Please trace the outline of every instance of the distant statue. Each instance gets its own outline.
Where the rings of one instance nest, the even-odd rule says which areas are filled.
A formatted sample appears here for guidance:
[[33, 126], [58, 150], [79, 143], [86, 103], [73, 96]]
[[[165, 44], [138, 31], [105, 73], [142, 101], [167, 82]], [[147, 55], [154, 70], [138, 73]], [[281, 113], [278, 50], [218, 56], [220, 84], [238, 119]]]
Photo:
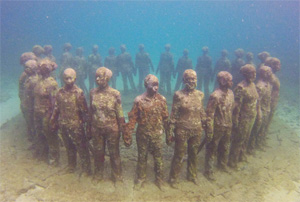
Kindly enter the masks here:
[[153, 64], [152, 63], [149, 53], [145, 52], [144, 50], [144, 46], [145, 45], [141, 44], [139, 46], [139, 51], [136, 55], [135, 62], [135, 66], [136, 68], [139, 72], [139, 82], [138, 86], [140, 93], [143, 89], [143, 85], [142, 84], [144, 79], [150, 72], [149, 67], [154, 72]]
[[104, 66], [111, 70], [113, 74], [110, 80], [112, 87], [112, 88], [116, 88], [116, 83], [117, 77], [119, 74], [119, 70], [118, 72], [116, 61], [117, 63], [117, 56], [115, 54], [115, 49], [114, 47], [110, 47], [108, 53], [109, 51], [109, 55], [106, 58], [105, 56]]
[[[231, 68], [231, 63], [229, 59], [227, 58], [228, 54], [228, 51], [224, 49], [225, 50], [222, 50], [221, 54], [221, 58], [217, 61], [215, 67], [213, 71], [213, 76], [211, 77], [213, 81], [214, 78], [219, 72], [224, 71], [230, 72]], [[217, 89], [219, 85], [217, 79], [215, 80], [214, 89]]]
[[193, 68], [192, 61], [188, 56], [189, 51], [186, 49], [184, 49], [183, 54], [183, 56], [178, 60], [176, 68], [176, 73], [178, 73], [177, 80], [175, 86], [175, 91], [176, 91], [180, 88], [182, 84], [182, 80], [183, 74], [186, 69], [191, 69]]
[[83, 54], [84, 51], [82, 47], [80, 47], [76, 49], [76, 55], [74, 59], [74, 63], [73, 67], [78, 75], [76, 79], [76, 83], [83, 91], [85, 95], [88, 95], [88, 90], [85, 84], [85, 79], [87, 78], [88, 66], [87, 62]]
[[172, 76], [172, 73], [175, 78], [174, 66], [174, 62], [173, 55], [170, 51], [171, 46], [170, 44], [166, 44], [165, 47], [165, 52], [161, 54], [160, 59], [157, 70], [156, 69], [156, 74], [160, 73], [160, 87], [159, 85], [160, 91], [167, 92], [168, 95], [171, 95], [171, 74]]
[[64, 51], [61, 57], [60, 62], [59, 76], [61, 84], [62, 87], [64, 85], [63, 78], [63, 73], [66, 68], [72, 67], [74, 63], [73, 58], [73, 56], [71, 52], [72, 46], [70, 43], [65, 43], [63, 46], [63, 51]]
[[95, 77], [96, 71], [98, 68], [103, 66], [102, 62], [102, 58], [100, 54], [98, 52], [98, 45], [93, 45], [92, 52], [93, 53], [88, 56], [88, 68], [89, 86], [90, 91], [95, 85]]
[[261, 68], [259, 67], [264, 66], [264, 64], [267, 58], [270, 57], [270, 53], [269, 53], [265, 51], [262, 52], [257, 55], [257, 56], [260, 61], [260, 65], [259, 63], [258, 68]]
[[240, 68], [245, 65], [245, 61], [243, 59], [244, 54], [244, 50], [239, 48], [240, 49], [236, 49], [234, 53], [235, 53], [236, 58], [232, 63], [231, 73], [233, 77], [233, 87], [234, 87], [243, 80], [243, 76], [238, 72], [240, 72]]
[[202, 86], [204, 85], [204, 93], [207, 97], [209, 94], [209, 83], [212, 77], [213, 77], [212, 64], [212, 60], [210, 56], [208, 54], [209, 50], [210, 49], [206, 46], [202, 48], [203, 55], [198, 57], [197, 61], [196, 70], [198, 77], [198, 89], [201, 90], [202, 90]]

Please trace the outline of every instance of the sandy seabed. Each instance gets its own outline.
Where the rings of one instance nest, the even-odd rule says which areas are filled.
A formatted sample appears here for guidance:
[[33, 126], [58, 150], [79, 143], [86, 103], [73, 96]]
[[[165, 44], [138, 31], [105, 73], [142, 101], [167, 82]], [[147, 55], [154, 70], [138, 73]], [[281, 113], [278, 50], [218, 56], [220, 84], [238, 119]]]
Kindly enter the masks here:
[[[121, 154], [124, 182], [114, 185], [110, 178], [110, 170], [109, 157], [106, 155], [105, 168], [105, 180], [96, 184], [91, 177], [80, 177], [79, 170], [72, 174], [66, 174], [64, 171], [67, 165], [66, 150], [61, 146], [61, 164], [57, 167], [52, 167], [43, 162], [33, 159], [29, 143], [26, 138], [26, 127], [25, 122], [21, 114], [14, 117], [1, 126], [0, 133], [0, 201], [34, 202], [39, 201], [143, 201], [249, 201], [268, 201], [273, 202], [280, 201], [291, 202], [300, 201], [300, 158], [299, 108], [292, 106], [298, 103], [281, 100], [275, 117], [268, 135], [268, 146], [265, 152], [257, 151], [255, 156], [248, 156], [248, 163], [239, 163], [240, 171], [233, 171], [229, 174], [216, 170], [217, 181], [213, 182], [208, 181], [203, 175], [204, 167], [204, 150], [198, 156], [198, 175], [199, 185], [186, 181], [186, 161], [180, 177], [179, 189], [173, 189], [166, 183], [162, 192], [154, 183], [153, 160], [151, 156], [148, 160], [147, 181], [144, 187], [139, 190], [134, 190], [134, 182], [137, 159], [137, 150], [135, 141], [131, 147], [127, 149], [121, 142]], [[174, 149], [166, 145], [163, 150], [164, 158], [164, 174], [167, 181]], [[132, 107], [124, 99], [126, 107]]]

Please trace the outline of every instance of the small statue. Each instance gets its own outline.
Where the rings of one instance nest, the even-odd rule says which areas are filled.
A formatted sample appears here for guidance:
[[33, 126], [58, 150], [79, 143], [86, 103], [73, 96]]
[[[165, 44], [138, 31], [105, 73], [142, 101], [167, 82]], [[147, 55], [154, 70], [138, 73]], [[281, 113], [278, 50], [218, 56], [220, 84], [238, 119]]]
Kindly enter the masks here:
[[131, 143], [131, 135], [135, 127], [136, 123], [138, 123], [136, 134], [136, 138], [138, 150], [137, 177], [135, 184], [135, 189], [140, 189], [143, 185], [146, 179], [147, 157], [149, 152], [153, 155], [154, 161], [154, 168], [155, 172], [156, 184], [162, 190], [163, 180], [163, 171], [162, 148], [162, 143], [161, 139], [164, 132], [165, 132], [168, 140], [169, 136], [168, 129], [168, 113], [166, 101], [165, 97], [164, 97], [158, 93], [158, 78], [151, 74], [150, 74], [145, 77], [144, 81], [144, 85], [146, 88], [146, 92], [136, 97], [132, 109], [128, 114], [129, 119], [129, 123], [126, 124], [124, 137], [125, 143], [129, 146]]
[[57, 166], [59, 162], [59, 144], [58, 137], [57, 133], [53, 133], [50, 129], [49, 125], [49, 121], [54, 108], [54, 102], [56, 93], [58, 89], [58, 85], [54, 78], [49, 75], [55, 69], [56, 63], [53, 62], [47, 59], [43, 59], [39, 64], [39, 66], [41, 77], [37, 83], [34, 89], [34, 116], [35, 130], [37, 135], [36, 152], [38, 154], [37, 158], [41, 160], [46, 160], [51, 165]]
[[92, 52], [93, 53], [88, 56], [88, 66], [89, 84], [89, 89], [91, 90], [95, 85], [95, 77], [96, 71], [98, 68], [103, 66], [102, 63], [102, 58], [100, 54], [98, 52], [98, 45], [93, 45]]
[[239, 48], [240, 49], [236, 49], [234, 53], [235, 53], [236, 58], [232, 63], [232, 67], [230, 73], [232, 74], [233, 78], [233, 87], [237, 87], [235, 86], [243, 80], [243, 79], [242, 75], [239, 74], [240, 70], [241, 67], [245, 65], [245, 61], [243, 59], [244, 54], [244, 50]]
[[61, 84], [62, 87], [64, 85], [63, 78], [63, 73], [66, 68], [73, 67], [74, 61], [72, 53], [70, 52], [72, 48], [72, 45], [69, 43], [65, 43], [63, 46], [63, 51], [64, 51], [61, 57], [60, 61], [60, 65], [59, 76]]
[[203, 105], [204, 95], [202, 91], [196, 90], [197, 82], [197, 75], [195, 71], [191, 69], [188, 69], [183, 72], [183, 82], [185, 86], [182, 90], [176, 91], [173, 98], [173, 102], [171, 115], [170, 122], [170, 128], [171, 134], [167, 140], [167, 143], [171, 142], [175, 139], [175, 147], [174, 154], [172, 162], [171, 167], [169, 182], [172, 187], [177, 188], [177, 179], [180, 173], [182, 167], [183, 161], [184, 156], [186, 151], [188, 151], [187, 172], [187, 178], [188, 180], [197, 184], [197, 156], [198, 148], [201, 142], [201, 136], [206, 120], [206, 114]]
[[193, 68], [192, 61], [188, 56], [189, 52], [187, 49], [184, 49], [183, 54], [183, 56], [178, 60], [176, 68], [176, 72], [178, 73], [177, 80], [175, 86], [175, 91], [176, 91], [181, 87], [182, 83], [182, 78], [183, 74], [186, 69], [191, 69]]
[[202, 49], [203, 55], [198, 57], [197, 61], [196, 70], [196, 71], [198, 75], [198, 89], [201, 90], [202, 90], [202, 83], [204, 86], [204, 93], [207, 97], [209, 94], [209, 83], [212, 77], [213, 77], [212, 64], [212, 60], [210, 56], [208, 55], [209, 49], [206, 45]]
[[207, 106], [206, 112], [207, 116], [206, 144], [205, 167], [205, 175], [207, 179], [211, 180], [215, 180], [213, 169], [214, 160], [217, 155], [217, 165], [219, 169], [223, 171], [228, 172], [227, 165], [228, 161], [228, 157], [230, 149], [230, 141], [232, 129], [232, 115], [234, 103], [234, 95], [231, 89], [232, 85], [232, 75], [226, 71], [222, 71], [217, 74], [217, 79], [219, 86], [210, 96]]
[[133, 74], [136, 75], [136, 69], [134, 66], [130, 53], [126, 52], [126, 45], [122, 44], [120, 47], [121, 52], [122, 53], [117, 56], [117, 67], [119, 72], [121, 72], [123, 82], [124, 92], [128, 92], [128, 86], [127, 81], [128, 79], [132, 90], [136, 92], [136, 88], [133, 79]]
[[156, 71], [156, 73], [157, 75], [159, 70], [160, 76], [160, 91], [167, 92], [168, 95], [171, 95], [171, 76], [172, 74], [175, 75], [174, 68], [174, 62], [173, 55], [170, 51], [171, 46], [170, 44], [166, 44], [165, 47], [165, 52], [160, 55], [160, 59], [158, 67]]
[[112, 179], [115, 183], [121, 181], [122, 181], [122, 174], [120, 154], [119, 147], [119, 141], [123, 126], [125, 122], [121, 101], [121, 96], [120, 92], [110, 87], [108, 84], [109, 81], [112, 76], [112, 71], [104, 67], [96, 69], [96, 82], [99, 86], [90, 91], [90, 101], [89, 120], [87, 136], [88, 134], [88, 140], [92, 139], [93, 146], [94, 152], [94, 179], [97, 181], [101, 181], [103, 178], [104, 165], [105, 157], [105, 147], [107, 146], [109, 152], [111, 167], [111, 175]]
[[139, 47], [139, 51], [136, 55], [135, 62], [135, 67], [138, 69], [139, 73], [139, 83], [138, 87], [140, 92], [142, 92], [143, 88], [142, 89], [142, 85], [144, 78], [150, 73], [149, 66], [154, 73], [154, 70], [153, 66], [149, 53], [145, 52], [144, 49], [144, 44], [140, 44]]
[[42, 59], [42, 55], [43, 55], [45, 51], [43, 47], [39, 45], [35, 45], [34, 47], [33, 45], [32, 51], [35, 55], [37, 57], [37, 61], [40, 62]]
[[247, 161], [245, 153], [247, 148], [252, 128], [256, 119], [257, 115], [259, 120], [261, 116], [258, 109], [261, 108], [257, 105], [260, 104], [257, 102], [259, 97], [254, 82], [256, 78], [256, 70], [253, 65], [247, 64], [240, 69], [240, 73], [244, 76], [244, 80], [238, 84], [234, 91], [235, 98], [235, 102], [233, 112], [233, 126], [232, 143], [230, 152], [228, 165], [236, 170], [238, 161]]
[[85, 80], [87, 77], [87, 62], [83, 54], [84, 51], [82, 47], [80, 47], [76, 49], [76, 55], [74, 59], [74, 68], [77, 73], [76, 83], [83, 91], [86, 96], [88, 94], [88, 90], [85, 84]]
[[110, 47], [108, 53], [109, 51], [109, 56], [105, 57], [104, 64], [104, 66], [111, 70], [113, 74], [110, 80], [112, 87], [113, 88], [115, 89], [116, 87], [116, 81], [117, 77], [119, 74], [116, 64], [117, 56], [115, 54], [115, 49], [114, 47]]
[[262, 62], [258, 65], [259, 69], [261, 66], [264, 66], [264, 64], [267, 58], [270, 57], [270, 53], [269, 53], [265, 51], [262, 52], [257, 55], [258, 59]]
[[[221, 58], [217, 61], [215, 67], [213, 71], [213, 76], [211, 77], [212, 79], [213, 80], [216, 75], [221, 71], [225, 71], [229, 72], [231, 69], [231, 64], [230, 60], [226, 57], [228, 56], [228, 51], [224, 49], [225, 50], [222, 50], [221, 54]], [[219, 84], [218, 83], [217, 79], [215, 80], [214, 89], [217, 89]]]
[[91, 166], [89, 153], [87, 144], [87, 140], [85, 134], [85, 126], [88, 120], [88, 109], [85, 97], [82, 89], [78, 88], [75, 84], [76, 78], [76, 74], [75, 70], [71, 68], [67, 68], [64, 72], [63, 76], [65, 85], [59, 89], [56, 95], [55, 103], [53, 113], [50, 120], [50, 126], [53, 132], [59, 128], [61, 132], [62, 138], [67, 151], [68, 163], [68, 172], [72, 173], [75, 171], [77, 162], [77, 151], [80, 157], [80, 164], [82, 168], [82, 173], [89, 175], [91, 174]]

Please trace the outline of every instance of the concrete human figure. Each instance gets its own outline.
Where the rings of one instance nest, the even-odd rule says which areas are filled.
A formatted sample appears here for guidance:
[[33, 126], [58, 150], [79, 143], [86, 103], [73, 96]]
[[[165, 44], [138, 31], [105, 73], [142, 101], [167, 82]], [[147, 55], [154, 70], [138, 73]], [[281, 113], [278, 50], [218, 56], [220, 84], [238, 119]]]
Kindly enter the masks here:
[[73, 66], [74, 62], [73, 56], [71, 52], [72, 46], [70, 43], [65, 43], [63, 46], [63, 53], [60, 59], [60, 66], [61, 64], [59, 71], [59, 76], [61, 84], [62, 87], [64, 85], [63, 78], [63, 73], [65, 69]]
[[244, 50], [239, 48], [240, 49], [236, 49], [234, 53], [235, 53], [236, 58], [232, 63], [231, 73], [233, 77], [233, 87], [234, 87], [243, 80], [243, 76], [238, 72], [240, 72], [240, 68], [245, 65], [245, 61], [243, 59], [244, 54]]
[[[272, 86], [271, 99], [270, 113], [266, 128], [266, 130], [267, 132], [271, 123], [275, 112], [278, 104], [279, 99], [280, 87], [280, 81], [278, 77], [277, 77], [275, 73], [281, 70], [281, 63], [279, 59], [275, 57], [268, 57], [265, 62], [265, 65], [271, 67], [273, 74], [272, 73], [271, 86]], [[266, 144], [265, 140], [266, 138], [265, 136], [264, 140], [264, 144]]]
[[159, 83], [158, 78], [151, 74], [150, 74], [145, 77], [144, 81], [144, 85], [147, 91], [140, 95], [135, 98], [133, 106], [131, 110], [128, 114], [129, 119], [129, 123], [126, 124], [125, 131], [124, 129], [127, 144], [130, 145], [130, 139], [137, 122], [138, 125], [136, 131], [136, 139], [138, 150], [138, 160], [136, 172], [135, 188], [140, 189], [143, 185], [146, 179], [147, 159], [149, 151], [153, 156], [154, 161], [155, 181], [156, 185], [161, 189], [163, 189], [164, 182], [163, 178], [162, 139], [163, 134], [166, 133], [166, 140], [168, 141], [169, 137], [168, 126], [168, 112], [167, 107], [166, 100], [163, 96], [158, 93]]
[[173, 74], [174, 78], [175, 73], [174, 68], [174, 62], [173, 55], [170, 51], [171, 46], [170, 44], [166, 44], [165, 47], [165, 52], [160, 55], [160, 59], [157, 70], [156, 69], [156, 73], [157, 75], [159, 71], [160, 77], [160, 91], [165, 92], [167, 92], [168, 95], [171, 95], [171, 75]]
[[258, 68], [261, 68], [259, 67], [264, 66], [264, 64], [267, 58], [271, 56], [270, 53], [269, 53], [265, 51], [262, 52], [257, 55], [257, 56], [260, 61], [260, 65], [259, 63]]
[[43, 49], [44, 47], [44, 52], [45, 58], [46, 58], [52, 61], [52, 62], [56, 62], [56, 58], [53, 56], [52, 52], [53, 50], [52, 45], [44, 45]]
[[50, 119], [50, 126], [53, 132], [59, 128], [61, 132], [62, 138], [67, 151], [68, 165], [68, 169], [67, 171], [71, 173], [75, 172], [77, 163], [77, 151], [80, 157], [80, 164], [82, 168], [81, 172], [87, 175], [91, 175], [91, 166], [85, 131], [85, 126], [88, 120], [88, 109], [86, 101], [83, 90], [75, 85], [76, 78], [76, 74], [75, 70], [71, 68], [67, 68], [64, 72], [63, 76], [65, 85], [57, 91], [54, 107], [52, 115]]
[[39, 45], [35, 45], [34, 47], [33, 45], [32, 51], [35, 55], [37, 57], [37, 61], [40, 62], [42, 59], [42, 55], [43, 55], [45, 51], [43, 47]]
[[117, 56], [115, 54], [115, 49], [114, 47], [110, 47], [108, 53], [109, 51], [109, 55], [106, 57], [105, 58], [104, 62], [104, 66], [111, 70], [113, 74], [110, 80], [112, 87], [112, 88], [116, 88], [116, 83], [117, 77], [119, 74], [117, 67], [116, 60], [117, 62]]
[[211, 79], [213, 76], [212, 64], [212, 60], [210, 56], [208, 55], [209, 51], [209, 48], [206, 46], [205, 45], [202, 49], [203, 55], [198, 57], [197, 61], [196, 70], [198, 77], [198, 89], [201, 90], [202, 90], [202, 86], [204, 86], [204, 93], [205, 95], [209, 95], [209, 83]]
[[[216, 75], [221, 71], [225, 71], [230, 72], [231, 68], [231, 63], [227, 56], [228, 56], [228, 51], [225, 49], [221, 51], [221, 57], [216, 63], [215, 67], [213, 71], [213, 76], [211, 77], [212, 79], [213, 80]], [[219, 85], [218, 81], [217, 80], [217, 79], [215, 80], [214, 89], [217, 89]]]
[[83, 48], [81, 47], [80, 47], [76, 49], [76, 55], [74, 59], [74, 65], [73, 65], [75, 70], [77, 74], [76, 81], [76, 85], [77, 83], [78, 87], [82, 89], [85, 95], [88, 95], [88, 90], [85, 84], [85, 79], [87, 78], [88, 66], [87, 62], [83, 54], [84, 52]]
[[177, 63], [176, 70], [175, 72], [178, 73], [177, 80], [175, 86], [175, 91], [176, 91], [181, 87], [183, 80], [182, 81], [183, 74], [186, 69], [191, 69], [193, 68], [192, 61], [188, 56], [189, 52], [187, 49], [184, 49], [183, 54], [183, 56], [179, 59]]
[[244, 76], [245, 79], [237, 85], [234, 91], [235, 98], [235, 102], [233, 112], [233, 127], [232, 142], [229, 159], [228, 165], [232, 168], [237, 169], [237, 163], [241, 161], [247, 161], [246, 155], [246, 151], [248, 144], [251, 132], [257, 115], [260, 116], [258, 112], [259, 106], [257, 102], [259, 97], [258, 93], [257, 93], [255, 84], [254, 82], [256, 78], [256, 70], [253, 65], [247, 64], [240, 69], [240, 73]]
[[97, 68], [95, 77], [98, 87], [91, 90], [90, 93], [90, 103], [88, 133], [88, 139], [92, 139], [93, 146], [94, 152], [94, 178], [97, 182], [103, 180], [104, 171], [105, 151], [106, 146], [109, 152], [111, 168], [111, 176], [112, 180], [116, 183], [122, 181], [122, 172], [120, 155], [119, 144], [120, 137], [125, 120], [123, 115], [123, 111], [121, 101], [121, 96], [120, 92], [115, 89], [111, 88], [108, 84], [112, 76], [112, 71], [105, 67]]
[[128, 92], [128, 87], [127, 80], [129, 81], [131, 88], [131, 90], [136, 91], [136, 88], [133, 79], [133, 74], [136, 74], [136, 69], [134, 66], [130, 53], [126, 52], [126, 45], [122, 44], [120, 47], [121, 52], [122, 53], [117, 56], [117, 67], [119, 72], [121, 72], [123, 82], [124, 92]]
[[102, 62], [102, 58], [100, 54], [98, 52], [98, 45], [93, 45], [92, 50], [92, 54], [89, 55], [88, 60], [88, 68], [89, 86], [90, 91], [95, 85], [95, 77], [96, 71], [98, 68], [103, 66]]
[[206, 143], [205, 166], [205, 170], [204, 174], [207, 179], [211, 180], [215, 180], [214, 173], [214, 161], [217, 156], [217, 167], [223, 171], [228, 172], [227, 165], [228, 161], [228, 157], [230, 149], [230, 141], [232, 129], [232, 115], [234, 103], [234, 95], [231, 89], [232, 85], [232, 75], [226, 71], [222, 71], [217, 74], [217, 79], [219, 86], [210, 96], [207, 106], [206, 110], [207, 118]]
[[202, 91], [196, 90], [197, 82], [197, 75], [195, 71], [191, 69], [186, 69], [183, 74], [183, 82], [185, 86], [182, 90], [175, 92], [173, 99], [172, 110], [170, 120], [170, 132], [171, 136], [168, 141], [175, 141], [175, 146], [174, 155], [172, 161], [169, 182], [173, 188], [177, 188], [177, 180], [183, 165], [183, 159], [187, 151], [188, 156], [187, 163], [187, 180], [188, 180], [196, 184], [198, 183], [197, 178], [197, 156], [198, 148], [201, 142], [201, 139], [203, 128], [205, 128], [206, 118], [206, 114], [203, 105], [204, 95]]
[[51, 71], [55, 69], [56, 64], [48, 59], [43, 59], [39, 64], [41, 79], [37, 83], [34, 89], [34, 115], [35, 131], [37, 135], [36, 152], [37, 156], [36, 157], [41, 160], [45, 160], [51, 165], [57, 166], [59, 163], [59, 144], [58, 137], [57, 133], [50, 131], [49, 122], [52, 113], [54, 108], [54, 102], [56, 93], [58, 89], [58, 85], [54, 78], [50, 76]]
[[250, 64], [256, 67], [256, 65], [255, 65], [253, 60], [254, 58], [254, 56], [252, 52], [247, 52], [246, 55], [246, 64]]
[[139, 47], [139, 51], [136, 55], [135, 60], [135, 66], [139, 73], [139, 81], [138, 88], [141, 93], [143, 90], [143, 82], [145, 77], [150, 73], [150, 67], [153, 72], [154, 72], [153, 64], [152, 63], [149, 53], [145, 52], [144, 47], [145, 49], [144, 44], [140, 44]]
[[261, 117], [261, 119], [258, 115], [257, 118], [253, 127], [250, 138], [248, 146], [247, 151], [250, 154], [255, 154], [255, 149], [259, 149], [263, 150], [263, 144], [265, 140], [266, 134], [266, 128], [268, 124], [271, 106], [271, 97], [272, 87], [271, 83], [272, 79], [272, 71], [270, 67], [266, 66], [261, 66], [259, 69], [259, 79], [256, 84], [256, 88], [259, 96], [258, 102], [259, 102]]

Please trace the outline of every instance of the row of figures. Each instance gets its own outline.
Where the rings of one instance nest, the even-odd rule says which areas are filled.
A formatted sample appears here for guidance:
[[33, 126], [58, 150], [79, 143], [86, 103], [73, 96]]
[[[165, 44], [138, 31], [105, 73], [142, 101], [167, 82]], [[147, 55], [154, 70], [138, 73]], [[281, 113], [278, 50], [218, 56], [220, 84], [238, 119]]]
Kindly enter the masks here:
[[[147, 157], [149, 153], [153, 155], [154, 161], [155, 183], [161, 190], [165, 186], [163, 172], [163, 139], [164, 133], [167, 146], [175, 143], [174, 153], [170, 169], [169, 182], [172, 187], [176, 188], [178, 184], [178, 177], [181, 171], [184, 157], [187, 151], [187, 180], [197, 184], [197, 154], [205, 145], [205, 175], [207, 179], [214, 180], [214, 167], [215, 163], [220, 170], [230, 172], [229, 168], [238, 169], [238, 162], [246, 160], [246, 154], [253, 154], [257, 148], [263, 149], [266, 142], [267, 131], [278, 102], [280, 83], [275, 73], [280, 70], [280, 60], [273, 57], [268, 57], [263, 65], [258, 69], [259, 79], [255, 85], [256, 69], [252, 64], [247, 64], [241, 67], [239, 72], [244, 79], [237, 84], [233, 92], [231, 89], [234, 79], [228, 71], [221, 71], [217, 73], [218, 88], [209, 96], [209, 100], [205, 110], [203, 103], [204, 93], [196, 89], [198, 81], [196, 71], [189, 69], [182, 72], [183, 88], [174, 93], [171, 114], [169, 115], [166, 98], [158, 93], [159, 87], [159, 80], [155, 75], [149, 74], [145, 76], [143, 83], [146, 89], [144, 93], [135, 98], [132, 109], [128, 114], [129, 121], [126, 123], [123, 112], [120, 92], [109, 86], [109, 82], [113, 77], [113, 72], [105, 67], [96, 68], [94, 77], [97, 87], [90, 90], [89, 97], [89, 106], [86, 101], [83, 90], [76, 85], [77, 73], [73, 68], [66, 68], [62, 74], [64, 85], [60, 88], [50, 73], [57, 67], [56, 63], [47, 58], [38, 60], [34, 53], [28, 52], [21, 56], [21, 63], [24, 67], [24, 71], [20, 78], [20, 90], [21, 108], [27, 124], [29, 137], [32, 144], [33, 153], [35, 158], [46, 161], [52, 165], [59, 165], [59, 136], [61, 136], [67, 151], [68, 161], [68, 172], [74, 172], [77, 164], [77, 153], [79, 154], [82, 174], [91, 175], [92, 171], [89, 149], [94, 159], [93, 179], [100, 182], [103, 178], [105, 154], [106, 146], [109, 152], [111, 168], [111, 177], [114, 182], [123, 181], [119, 145], [121, 136], [125, 144], [128, 148], [132, 143], [133, 134], [135, 134], [138, 155], [135, 184], [136, 189], [142, 188], [146, 178]], [[204, 131], [206, 136], [201, 138]]]
[[[71, 52], [72, 46], [70, 43], [65, 43], [63, 47], [63, 53], [60, 60], [60, 66], [58, 76], [61, 82], [61, 86], [63, 86], [63, 73], [66, 68], [71, 67], [76, 70], [77, 74], [76, 84], [84, 91], [86, 96], [88, 93], [88, 89], [85, 84], [85, 80], [88, 79], [89, 83], [89, 89], [93, 89], [95, 84], [94, 79], [95, 72], [98, 67], [104, 66], [108, 68], [113, 72], [113, 76], [111, 79], [111, 86], [116, 89], [117, 77], [120, 73], [123, 81], [123, 87], [126, 94], [129, 91], [128, 82], [131, 90], [140, 92], [143, 90], [142, 85], [144, 77], [150, 73], [151, 71], [157, 75], [160, 75], [160, 92], [167, 95], [171, 95], [171, 85], [172, 77], [176, 79], [175, 90], [176, 91], [182, 86], [182, 80], [181, 80], [184, 70], [189, 69], [193, 69], [193, 65], [192, 61], [189, 57], [189, 51], [184, 48], [183, 56], [179, 58], [176, 67], [175, 66], [173, 54], [170, 52], [171, 48], [170, 44], [165, 44], [165, 51], [161, 55], [157, 69], [155, 70], [150, 57], [149, 53], [146, 52], [143, 44], [139, 44], [139, 52], [136, 54], [134, 63], [130, 54], [126, 51], [126, 47], [123, 43], [120, 47], [121, 54], [115, 56], [115, 48], [111, 47], [108, 51], [108, 55], [104, 60], [104, 65], [103, 65], [101, 56], [98, 52], [98, 45], [94, 45], [92, 49], [92, 54], [89, 55], [87, 59], [84, 56], [84, 51], [82, 47], [76, 48], [76, 56], [73, 56]], [[246, 62], [243, 58], [245, 54], [243, 49], [237, 49], [234, 53], [236, 57], [231, 63], [228, 57], [228, 50], [222, 50], [220, 59], [217, 60], [214, 68], [212, 68], [212, 60], [209, 54], [209, 50], [206, 46], [202, 48], [203, 55], [198, 57], [195, 68], [194, 68], [198, 75], [197, 89], [202, 90], [202, 86], [206, 95], [210, 93], [209, 84], [215, 80], [214, 89], [217, 89], [217, 82], [215, 78], [216, 74], [221, 71], [229, 71], [233, 76], [233, 81], [234, 87], [243, 79], [239, 73], [239, 69], [246, 64], [251, 64], [255, 66], [253, 62], [254, 57], [253, 53], [249, 52], [246, 55]], [[40, 60], [43, 53], [47, 59], [48, 58], [55, 63], [55, 58], [52, 54], [52, 45], [47, 45], [43, 47], [37, 45], [33, 47], [32, 51]], [[259, 67], [264, 63], [267, 57], [271, 57], [269, 53], [264, 51], [258, 54], [258, 57], [261, 62], [258, 66]], [[137, 75], [137, 71], [139, 76], [138, 86], [136, 87], [133, 77]]]

